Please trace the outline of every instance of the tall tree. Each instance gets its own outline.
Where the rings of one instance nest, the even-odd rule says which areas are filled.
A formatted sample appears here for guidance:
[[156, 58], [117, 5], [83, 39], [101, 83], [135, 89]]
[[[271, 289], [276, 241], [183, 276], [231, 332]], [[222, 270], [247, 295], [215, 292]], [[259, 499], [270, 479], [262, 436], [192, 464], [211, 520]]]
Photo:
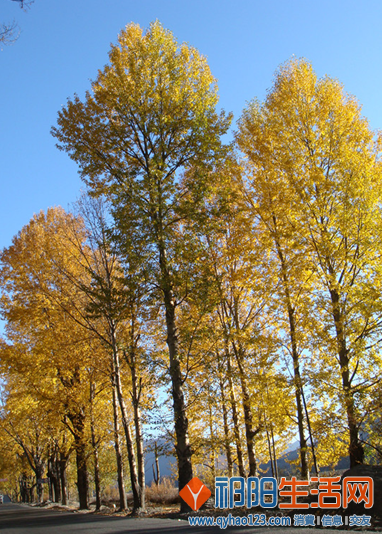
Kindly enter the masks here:
[[[363, 462], [363, 448], [359, 438], [361, 419], [357, 409], [357, 400], [366, 387], [371, 387], [380, 371], [370, 346], [379, 340], [381, 321], [381, 295], [376, 289], [380, 284], [378, 258], [381, 250], [380, 227], [381, 222], [380, 201], [382, 178], [380, 138], [375, 136], [362, 116], [360, 106], [354, 98], [346, 94], [338, 81], [325, 77], [319, 81], [310, 64], [303, 60], [292, 59], [277, 72], [274, 85], [263, 105], [253, 101], [244, 112], [240, 122], [238, 139], [240, 147], [249, 160], [254, 178], [269, 182], [269, 192], [276, 184], [278, 191], [276, 198], [282, 199], [285, 215], [282, 219], [288, 226], [315, 275], [315, 305], [321, 316], [320, 327], [316, 334], [321, 342], [323, 367], [327, 365], [325, 353], [331, 355], [333, 372], [337, 372], [340, 388], [339, 401], [347, 420], [351, 466]], [[288, 306], [286, 289], [290, 282], [284, 276], [284, 295]]]
[[[90, 284], [72, 278], [70, 269], [65, 269], [65, 274], [88, 300], [88, 304], [81, 317], [80, 323], [91, 332], [95, 334], [108, 349], [112, 360], [112, 384], [116, 391], [121, 411], [123, 427], [125, 431], [131, 482], [134, 500], [134, 510], [143, 509], [145, 505], [143, 439], [141, 418], [142, 390], [142, 376], [140, 376], [140, 352], [139, 342], [141, 335], [142, 303], [146, 290], [145, 283], [137, 284], [137, 276], [132, 270], [124, 275], [120, 257], [112, 250], [106, 218], [108, 213], [103, 199], [83, 196], [77, 204], [86, 227], [87, 241], [83, 241], [77, 224], [72, 224], [65, 236], [69, 246], [73, 246], [77, 249], [81, 266], [91, 277]], [[137, 456], [133, 445], [125, 396], [123, 390], [123, 375], [121, 358], [122, 347], [130, 374], [131, 387], [130, 391], [134, 414], [137, 448]], [[138, 473], [136, 468], [138, 462]]]
[[190, 289], [180, 275], [179, 252], [184, 246], [183, 224], [184, 214], [180, 214], [180, 207], [185, 191], [179, 178], [182, 170], [192, 165], [200, 169], [193, 187], [202, 194], [206, 187], [206, 173], [201, 170], [214, 161], [221, 150], [220, 136], [227, 131], [231, 118], [216, 114], [217, 86], [204, 57], [193, 48], [185, 44], [179, 45], [171, 33], [155, 21], [144, 34], [138, 25], [131, 24], [119, 34], [118, 45], [113, 46], [109, 55], [110, 64], [100, 71], [83, 103], [76, 95], [59, 114], [57, 127], [52, 129], [52, 133], [59, 141], [59, 148], [64, 149], [80, 166], [82, 176], [94, 194], [107, 193], [113, 203], [115, 220], [121, 238], [125, 243], [140, 240], [147, 268], [156, 286], [165, 310], [166, 326], [173, 400], [180, 490], [192, 477], [191, 453], [179, 353], [179, 332], [177, 326], [177, 309]]
[[[275, 315], [277, 316], [277, 308], [281, 308], [279, 317], [284, 324], [280, 330], [286, 332], [284, 343], [292, 357], [300, 451], [301, 477], [307, 479], [309, 472], [307, 456], [306, 421], [308, 416], [304, 414], [304, 402], [303, 383], [300, 358], [303, 350], [308, 348], [304, 326], [306, 322], [309, 308], [308, 282], [311, 278], [310, 265], [306, 260], [304, 251], [301, 247], [298, 238], [289, 223], [290, 198], [280, 182], [277, 175], [273, 176], [268, 172], [256, 168], [250, 158], [246, 165], [247, 179], [243, 176], [241, 187], [244, 209], [249, 211], [254, 220], [258, 231], [270, 257], [267, 261], [271, 260], [279, 281], [274, 287], [273, 306]], [[239, 132], [236, 137], [245, 152], [250, 142], [242, 133], [242, 123], [239, 122]]]
[[101, 358], [94, 357], [100, 347], [97, 339], [84, 330], [80, 321], [83, 314], [82, 306], [86, 306], [83, 296], [64, 274], [64, 267], [70, 266], [72, 277], [90, 282], [88, 271], [79, 270], [78, 251], [59, 238], [64, 226], [72, 223], [73, 215], [67, 215], [60, 207], [35, 216], [13, 240], [13, 245], [2, 252], [0, 275], [3, 291], [0, 310], [7, 321], [6, 330], [7, 338], [12, 344], [8, 352], [9, 372], [23, 373], [38, 397], [48, 399], [73, 436], [77, 462], [77, 483], [81, 508], [88, 508], [87, 437], [87, 419], [89, 402], [88, 371], [93, 368], [100, 370], [105, 363]]

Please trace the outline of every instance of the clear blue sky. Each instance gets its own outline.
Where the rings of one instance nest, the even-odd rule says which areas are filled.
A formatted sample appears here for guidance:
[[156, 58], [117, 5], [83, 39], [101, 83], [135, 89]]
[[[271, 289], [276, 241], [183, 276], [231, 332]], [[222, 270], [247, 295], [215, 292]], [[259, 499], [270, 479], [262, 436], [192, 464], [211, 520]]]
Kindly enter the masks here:
[[309, 59], [319, 76], [327, 74], [340, 80], [348, 92], [354, 94], [363, 105], [364, 115], [369, 118], [372, 128], [382, 127], [381, 89], [382, 85], [382, 2], [378, 0], [313, 0], [196, 0], [192, 2], [166, 0], [36, 0], [27, 13], [20, 10], [16, 1], [0, 0], [0, 24], [16, 20], [21, 28], [21, 35], [13, 46], [3, 46], [0, 55], [1, 74], [0, 79], [0, 248], [10, 245], [12, 237], [38, 212], [54, 205], [61, 205], [65, 208], [76, 199], [82, 186], [76, 167], [66, 154], [58, 151], [49, 130], [56, 121], [57, 112], [76, 91], [82, 97], [99, 70], [107, 62], [110, 43], [115, 42], [120, 29], [132, 21], [146, 28], [151, 21], [159, 19], [164, 26], [172, 31], [180, 42], [185, 41], [199, 49], [207, 58], [212, 71], [218, 81], [221, 105], [238, 119], [246, 101], [256, 97], [262, 100], [272, 84], [273, 74], [277, 67], [293, 55]]

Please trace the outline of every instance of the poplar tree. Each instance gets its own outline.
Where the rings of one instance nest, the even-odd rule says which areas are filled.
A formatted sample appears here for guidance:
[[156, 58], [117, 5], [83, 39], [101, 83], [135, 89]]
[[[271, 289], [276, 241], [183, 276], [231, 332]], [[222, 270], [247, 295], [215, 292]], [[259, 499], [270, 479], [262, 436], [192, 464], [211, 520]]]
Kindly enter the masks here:
[[[0, 256], [0, 278], [2, 285], [0, 307], [2, 315], [7, 322], [5, 330], [7, 339], [12, 345], [1, 353], [1, 359], [8, 363], [8, 373], [21, 373], [28, 382], [34, 395], [41, 399], [49, 399], [49, 407], [57, 413], [73, 436], [77, 465], [77, 485], [79, 496], [80, 508], [88, 508], [87, 431], [89, 397], [88, 382], [88, 370], [94, 368], [94, 355], [99, 346], [95, 337], [85, 332], [80, 322], [86, 302], [75, 286], [63, 274], [64, 266], [71, 270], [71, 276], [85, 284], [91, 282], [86, 270], [79, 268], [78, 251], [62, 238], [65, 225], [75, 224], [71, 215], [67, 215], [61, 208], [55, 208], [36, 215], [13, 240], [12, 246], [3, 250]], [[101, 369], [103, 362], [99, 358], [96, 369]]]
[[59, 142], [59, 147], [80, 165], [81, 176], [95, 195], [106, 193], [114, 207], [114, 215], [121, 242], [130, 243], [138, 240], [143, 251], [142, 256], [165, 311], [167, 342], [169, 354], [169, 373], [171, 378], [179, 475], [179, 489], [183, 488], [192, 477], [191, 453], [179, 351], [179, 334], [177, 326], [177, 311], [182, 299], [189, 293], [180, 274], [179, 253], [186, 244], [183, 231], [184, 214], [179, 211], [185, 192], [180, 176], [184, 169], [193, 166], [198, 168], [197, 179], [192, 185], [198, 193], [203, 194], [207, 186], [205, 169], [214, 162], [221, 151], [220, 137], [229, 128], [230, 118], [216, 113], [217, 98], [217, 86], [205, 59], [197, 50], [186, 44], [179, 45], [171, 33], [156, 22], [151, 24], [145, 34], [137, 24], [130, 24], [120, 33], [117, 45], [112, 46], [109, 56], [110, 62], [98, 75], [82, 102], [77, 95], [58, 113], [58, 125], [51, 131]]
[[[268, 220], [273, 224], [272, 231], [275, 236], [272, 217], [278, 217], [280, 210], [275, 204], [279, 201], [283, 212], [279, 220], [283, 223], [284, 243], [295, 244], [300, 260], [301, 270], [311, 270], [314, 281], [314, 310], [320, 317], [316, 330], [310, 333], [315, 339], [323, 370], [329, 367], [339, 383], [338, 402], [347, 421], [351, 467], [363, 461], [364, 454], [359, 435], [362, 422], [359, 399], [378, 381], [380, 370], [375, 350], [380, 338], [381, 314], [379, 254], [381, 249], [380, 230], [381, 219], [380, 208], [382, 178], [380, 137], [372, 132], [355, 98], [347, 94], [339, 82], [328, 77], [318, 79], [310, 64], [304, 60], [292, 59], [276, 72], [274, 85], [263, 104], [254, 101], [245, 109], [239, 124], [238, 142], [250, 165], [255, 194], [251, 201], [262, 209], [267, 202]], [[286, 290], [296, 294], [296, 288], [289, 285], [287, 269], [283, 270], [284, 293], [290, 320], [295, 310]], [[283, 257], [292, 256], [287, 250]], [[294, 322], [290, 321], [291, 335]]]

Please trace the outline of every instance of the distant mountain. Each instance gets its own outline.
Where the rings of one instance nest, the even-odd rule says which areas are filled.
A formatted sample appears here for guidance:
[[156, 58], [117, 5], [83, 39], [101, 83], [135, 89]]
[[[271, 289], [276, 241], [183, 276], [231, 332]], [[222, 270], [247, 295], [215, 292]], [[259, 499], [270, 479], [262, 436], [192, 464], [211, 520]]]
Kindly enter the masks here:
[[[299, 458], [299, 442], [297, 441], [289, 446], [286, 451], [281, 457], [277, 459], [278, 476], [291, 476], [300, 474], [298, 465], [292, 464], [289, 462], [296, 462]], [[320, 473], [327, 471], [338, 471], [348, 469], [350, 466], [350, 461], [349, 456], [340, 459], [340, 461], [332, 468], [325, 466], [319, 468]], [[271, 462], [270, 461], [265, 464], [260, 464], [260, 469], [262, 473], [262, 476], [272, 476]]]
[[[297, 476], [299, 473], [299, 466], [289, 463], [294, 462], [299, 459], [299, 442], [295, 441], [289, 445], [284, 454], [277, 459], [278, 476]], [[177, 478], [176, 457], [170, 452], [172, 447], [163, 440], [158, 440], [157, 445], [159, 449], [164, 449], [159, 455], [160, 477], [165, 477], [172, 478], [176, 484]], [[155, 467], [154, 441], [146, 442], [145, 468], [146, 484], [150, 485], [153, 480], [153, 464]], [[338, 471], [348, 469], [350, 465], [349, 456], [340, 459], [334, 469]], [[270, 461], [259, 466], [259, 470], [262, 476], [273, 476]], [[332, 471], [333, 469], [328, 467], [320, 467], [320, 472]]]

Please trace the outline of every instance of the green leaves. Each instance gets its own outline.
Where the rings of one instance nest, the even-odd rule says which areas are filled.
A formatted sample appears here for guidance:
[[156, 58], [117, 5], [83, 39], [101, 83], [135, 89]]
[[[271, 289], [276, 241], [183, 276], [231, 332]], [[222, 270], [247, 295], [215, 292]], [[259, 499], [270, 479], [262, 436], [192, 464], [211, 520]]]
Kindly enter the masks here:
[[[177, 171], [186, 166], [213, 157], [214, 149], [218, 147], [220, 135], [226, 132], [231, 119], [216, 115], [217, 87], [205, 59], [194, 49], [185, 44], [179, 46], [171, 33], [155, 21], [144, 35], [139, 25], [131, 24], [119, 34], [118, 45], [113, 46], [109, 54], [110, 62], [99, 74], [92, 86], [92, 94], [88, 93], [83, 103], [76, 97], [59, 113], [58, 127], [52, 129], [53, 135], [58, 138], [60, 145], [80, 165], [82, 176], [93, 189], [102, 188], [106, 180], [127, 186], [141, 177], [146, 181], [146, 188], [150, 188], [150, 180], [171, 184]], [[144, 195], [144, 202], [151, 199]]]

